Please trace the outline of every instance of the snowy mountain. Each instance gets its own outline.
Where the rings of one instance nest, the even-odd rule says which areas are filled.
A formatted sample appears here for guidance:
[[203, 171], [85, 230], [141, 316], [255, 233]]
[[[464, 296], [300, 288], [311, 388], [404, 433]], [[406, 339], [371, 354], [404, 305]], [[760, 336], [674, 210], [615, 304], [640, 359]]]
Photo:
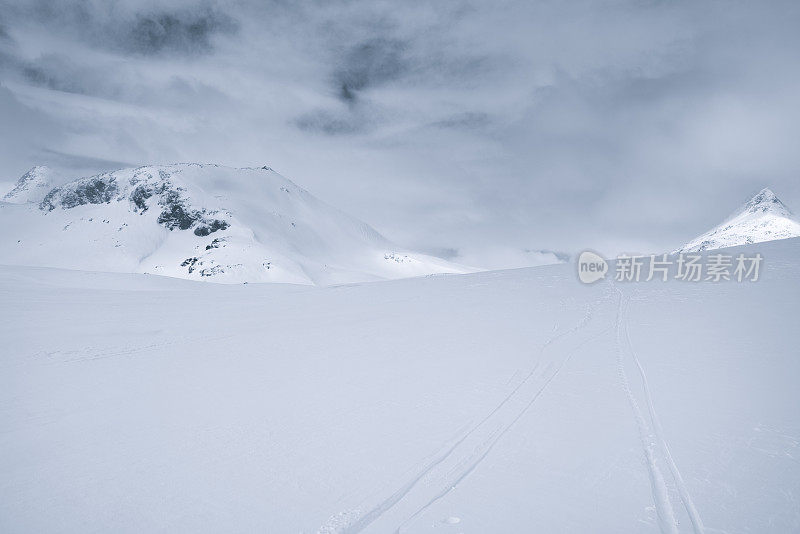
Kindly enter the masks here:
[[178, 164], [124, 169], [79, 179], [53, 187], [49, 170], [39, 166], [26, 173], [0, 203], [0, 223], [5, 230], [0, 237], [0, 264], [41, 266], [100, 271], [161, 274], [174, 277], [222, 282], [283, 282], [321, 285], [396, 278], [447, 272], [466, 272], [470, 269], [430, 256], [410, 252], [398, 248], [365, 223], [332, 208], [268, 167], [236, 169], [216, 165]]
[[53, 171], [49, 167], [43, 166], [36, 166], [32, 168], [19, 179], [11, 190], [2, 197], [2, 201], [5, 202], [18, 204], [32, 202], [39, 203], [47, 193], [53, 186], [56, 179]]
[[800, 236], [800, 223], [795, 219], [789, 210], [770, 189], [764, 188], [721, 224], [672, 252], [675, 253], [701, 251], [796, 237]]
[[764, 254], [765, 262], [758, 282], [615, 282], [612, 277], [592, 285], [580, 284], [573, 264], [330, 287], [207, 284], [157, 276], [0, 266], [0, 474], [0, 532], [139, 532], [363, 534], [554, 533], [800, 533], [800, 404], [797, 309], [800, 298], [800, 238], [744, 247], [730, 253]]

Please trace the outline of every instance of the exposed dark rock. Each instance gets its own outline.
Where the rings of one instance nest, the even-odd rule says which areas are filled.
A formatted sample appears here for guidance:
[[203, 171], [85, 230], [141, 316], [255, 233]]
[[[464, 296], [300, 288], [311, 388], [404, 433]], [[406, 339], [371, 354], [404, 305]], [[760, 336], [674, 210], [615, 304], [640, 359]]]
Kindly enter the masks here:
[[171, 230], [178, 228], [182, 230], [187, 230], [196, 222], [201, 219], [202, 215], [200, 211], [185, 208], [185, 203], [177, 190], [168, 190], [162, 197], [160, 203], [164, 208], [158, 218], [158, 222]]
[[204, 224], [203, 224], [194, 229], [194, 234], [198, 236], [206, 236], [218, 230], [223, 230], [228, 229], [229, 225], [225, 220], [214, 219], [210, 221], [204, 221]]
[[[159, 168], [157, 177], [144, 168], [129, 180], [130, 189], [126, 188], [117, 200], [124, 201], [126, 193], [131, 204], [131, 208], [135, 213], [144, 214], [147, 210], [151, 198], [157, 198], [161, 210], [156, 221], [170, 230], [187, 230], [193, 228], [196, 236], [206, 236], [219, 230], [226, 230], [230, 225], [227, 221], [213, 217], [217, 212], [191, 208], [180, 187], [174, 187], [170, 180], [170, 174]], [[46, 195], [40, 204], [40, 209], [50, 211], [58, 207], [67, 209], [82, 205], [108, 203], [121, 192], [114, 175], [106, 173], [97, 176], [81, 179], [66, 185], [55, 188]]]
[[215, 238], [210, 244], [205, 247], [205, 250], [210, 250], [215, 248], [219, 248], [221, 245], [225, 240], [224, 238]]
[[87, 204], [96, 204], [109, 203], [119, 190], [115, 178], [105, 175], [95, 177], [85, 178], [64, 186], [55, 188], [45, 196], [40, 205], [40, 209], [51, 211], [58, 206], [68, 209]]
[[214, 266], [200, 270], [200, 275], [203, 277], [209, 277], [226, 272], [223, 267], [219, 265], [214, 265]]
[[191, 273], [193, 272], [195, 264], [199, 261], [197, 257], [191, 257], [193, 258], [188, 258], [181, 263], [181, 267], [188, 267], [188, 272]]
[[163, 182], [158, 185], [154, 185], [146, 183], [141, 183], [137, 185], [131, 193], [130, 200], [134, 205], [134, 211], [144, 213], [148, 208], [146, 201], [155, 195], [160, 195], [165, 192], [169, 184], [168, 182]]

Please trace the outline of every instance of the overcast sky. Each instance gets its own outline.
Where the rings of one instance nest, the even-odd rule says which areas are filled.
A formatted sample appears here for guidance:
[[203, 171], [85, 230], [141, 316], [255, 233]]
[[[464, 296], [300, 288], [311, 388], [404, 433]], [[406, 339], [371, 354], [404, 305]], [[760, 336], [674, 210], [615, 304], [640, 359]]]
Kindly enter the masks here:
[[761, 188], [769, 185], [790, 208], [800, 209], [800, 2], [672, 1], [380, 1], [203, 1], [0, 0], [0, 180], [13, 180], [34, 164], [49, 164], [74, 175], [130, 165], [194, 161], [240, 166], [268, 165], [326, 201], [366, 221], [399, 244], [488, 267], [515, 266], [536, 259], [524, 250], [576, 251], [591, 247], [607, 254], [670, 250], [714, 225]]

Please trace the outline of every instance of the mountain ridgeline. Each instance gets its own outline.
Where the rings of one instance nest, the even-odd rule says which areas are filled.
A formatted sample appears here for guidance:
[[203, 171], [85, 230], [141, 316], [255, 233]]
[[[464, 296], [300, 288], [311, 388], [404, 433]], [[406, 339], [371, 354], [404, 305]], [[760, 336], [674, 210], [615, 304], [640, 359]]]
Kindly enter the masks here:
[[770, 189], [764, 188], [749, 200], [722, 223], [675, 250], [674, 253], [689, 252], [696, 252], [796, 237], [800, 236], [800, 223], [794, 217], [791, 212]]
[[123, 169], [57, 184], [59, 177], [45, 167], [37, 167], [26, 173], [0, 203], [0, 221], [7, 230], [0, 239], [5, 254], [0, 263], [102, 271], [162, 274], [175, 277], [231, 283], [248, 282], [282, 282], [323, 285], [397, 278], [438, 273], [458, 273], [472, 270], [438, 258], [399, 249], [367, 224], [329, 206], [268, 167], [236, 169], [222, 166], [191, 163]]

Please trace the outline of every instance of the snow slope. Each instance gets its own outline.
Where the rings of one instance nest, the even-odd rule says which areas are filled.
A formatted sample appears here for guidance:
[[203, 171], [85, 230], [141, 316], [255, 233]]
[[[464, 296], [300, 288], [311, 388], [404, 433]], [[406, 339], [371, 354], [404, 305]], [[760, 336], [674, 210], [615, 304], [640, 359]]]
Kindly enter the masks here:
[[433, 257], [399, 249], [368, 225], [328, 206], [269, 168], [235, 169], [215, 165], [181, 164], [124, 169], [80, 179], [50, 189], [43, 168], [33, 168], [0, 203], [0, 264], [27, 265], [114, 272], [151, 273], [183, 278], [221, 282], [284, 282], [321, 285], [414, 276], [444, 272], [466, 272], [470, 269]]
[[698, 237], [674, 251], [675, 253], [686, 252], [694, 252], [796, 237], [800, 236], [800, 223], [795, 219], [789, 210], [770, 189], [764, 188], [721, 224]]
[[800, 403], [797, 313], [800, 291], [800, 239], [790, 239], [742, 248], [765, 257], [760, 280], [753, 283], [664, 282], [579, 284], [573, 264], [331, 287], [272, 284], [220, 285], [153, 276], [83, 272], [13, 266], [0, 268], [0, 532], [260, 532], [281, 533], [708, 532], [797, 532], [800, 528]]
[[39, 203], [54, 185], [57, 180], [53, 171], [49, 167], [43, 166], [35, 166], [25, 173], [2, 198], [3, 202], [18, 204], [27, 203]]

